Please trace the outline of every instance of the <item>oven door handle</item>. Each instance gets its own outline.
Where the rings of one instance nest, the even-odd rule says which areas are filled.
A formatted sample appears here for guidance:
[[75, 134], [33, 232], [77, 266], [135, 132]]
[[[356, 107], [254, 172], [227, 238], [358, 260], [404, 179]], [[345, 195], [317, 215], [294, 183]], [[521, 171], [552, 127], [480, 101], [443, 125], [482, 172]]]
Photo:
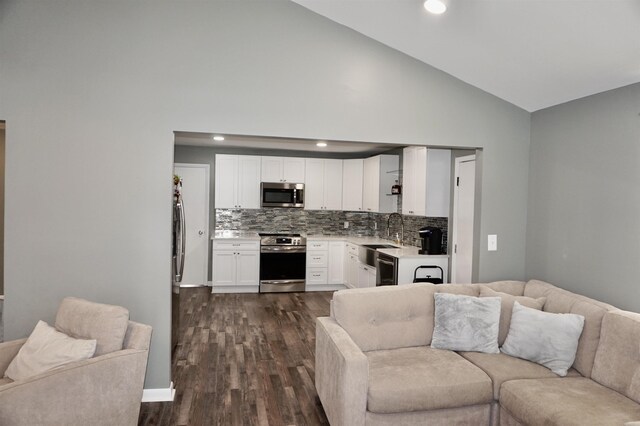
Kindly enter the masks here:
[[260, 252], [263, 253], [306, 253], [306, 246], [262, 246]]
[[377, 260], [379, 264], [383, 264], [391, 266], [395, 266], [395, 264], [396, 263], [392, 262], [382, 259], [378, 258]]

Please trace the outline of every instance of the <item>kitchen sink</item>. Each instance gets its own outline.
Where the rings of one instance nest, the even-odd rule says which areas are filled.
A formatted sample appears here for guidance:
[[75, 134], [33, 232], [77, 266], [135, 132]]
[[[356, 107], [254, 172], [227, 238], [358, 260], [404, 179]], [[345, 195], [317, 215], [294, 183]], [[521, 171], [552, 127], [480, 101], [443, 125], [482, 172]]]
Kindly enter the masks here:
[[378, 249], [383, 248], [398, 248], [397, 246], [386, 244], [366, 244], [361, 246], [374, 250]]
[[377, 267], [377, 263], [378, 253], [377, 249], [388, 248], [398, 248], [397, 246], [386, 244], [365, 244], [360, 246], [359, 251], [359, 258], [360, 262], [373, 267]]

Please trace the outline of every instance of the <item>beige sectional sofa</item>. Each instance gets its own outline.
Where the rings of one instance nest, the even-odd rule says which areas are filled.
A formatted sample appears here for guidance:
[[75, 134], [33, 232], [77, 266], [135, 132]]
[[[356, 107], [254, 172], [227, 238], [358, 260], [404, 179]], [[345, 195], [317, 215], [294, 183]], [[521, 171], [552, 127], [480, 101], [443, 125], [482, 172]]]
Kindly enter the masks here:
[[[566, 291], [550, 284], [535, 280], [530, 282], [504, 281], [487, 284], [420, 284], [337, 291], [333, 297], [330, 317], [318, 318], [316, 332], [316, 387], [327, 416], [332, 426], [385, 425], [618, 425], [640, 420], [640, 314], [623, 311], [604, 303]], [[574, 313], [584, 316], [585, 320], [574, 363], [566, 377], [559, 377], [546, 367], [501, 353], [455, 352], [430, 347], [434, 326], [434, 293], [440, 292], [478, 296], [482, 285], [503, 293], [534, 298], [546, 297], [543, 311], [558, 313]]]

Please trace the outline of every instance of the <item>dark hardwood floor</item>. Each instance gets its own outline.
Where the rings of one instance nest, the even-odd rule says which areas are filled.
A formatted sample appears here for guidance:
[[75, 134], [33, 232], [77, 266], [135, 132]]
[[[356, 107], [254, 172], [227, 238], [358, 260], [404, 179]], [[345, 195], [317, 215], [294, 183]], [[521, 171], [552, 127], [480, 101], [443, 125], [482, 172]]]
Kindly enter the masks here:
[[314, 382], [315, 317], [328, 315], [331, 292], [267, 294], [210, 294], [210, 288], [185, 288], [181, 290], [180, 311], [181, 330], [178, 345], [173, 355], [172, 372], [176, 395], [172, 403], [142, 403], [139, 425], [326, 425], [328, 423], [316, 393]]

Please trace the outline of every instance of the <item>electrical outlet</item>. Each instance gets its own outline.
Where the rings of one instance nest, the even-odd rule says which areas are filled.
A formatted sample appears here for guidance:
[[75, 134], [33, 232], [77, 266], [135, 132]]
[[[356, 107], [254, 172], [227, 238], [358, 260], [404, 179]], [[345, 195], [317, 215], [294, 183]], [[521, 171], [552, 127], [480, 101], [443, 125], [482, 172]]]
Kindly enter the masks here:
[[377, 222], [374, 222], [374, 230], [377, 230], [378, 226], [377, 227]]
[[344, 223], [344, 229], [348, 229], [349, 227], [349, 223], [350, 222], [346, 221]]
[[488, 236], [488, 251], [497, 251], [497, 235], [493, 234], [489, 235]]

